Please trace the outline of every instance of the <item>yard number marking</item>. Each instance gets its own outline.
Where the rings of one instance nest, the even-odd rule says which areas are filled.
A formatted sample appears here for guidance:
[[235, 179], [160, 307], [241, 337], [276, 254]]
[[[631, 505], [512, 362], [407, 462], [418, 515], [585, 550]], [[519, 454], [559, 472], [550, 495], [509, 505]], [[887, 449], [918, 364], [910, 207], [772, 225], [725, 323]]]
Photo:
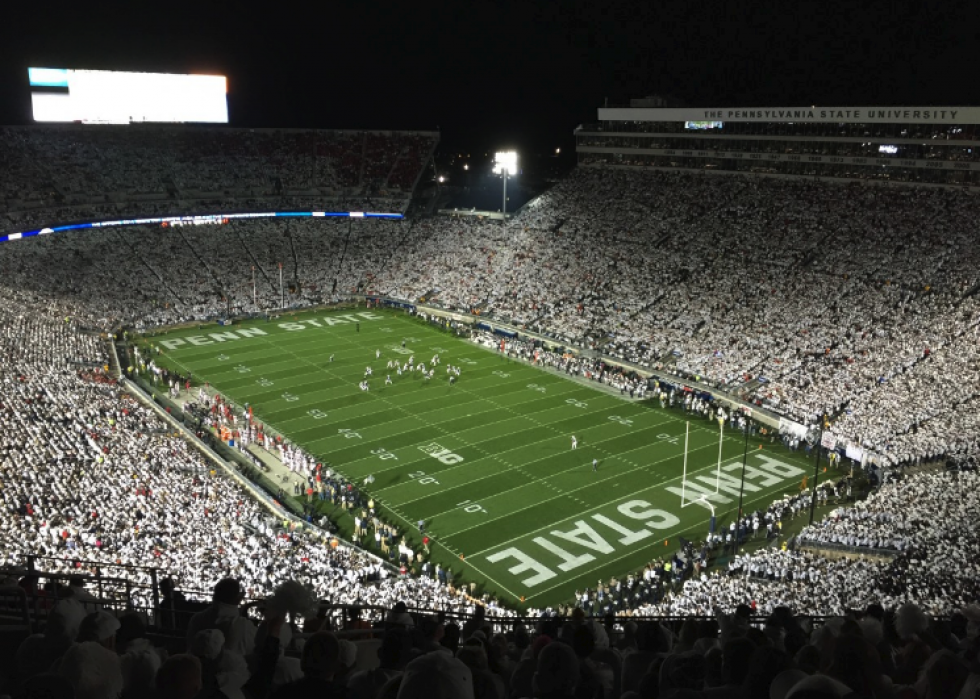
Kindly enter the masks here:
[[480, 505], [469, 500], [466, 500], [462, 502], [457, 504], [458, 507], [462, 507], [466, 513], [471, 513], [481, 512], [487, 515], [487, 511]]
[[439, 482], [434, 478], [430, 476], [426, 476], [425, 472], [418, 471], [416, 472], [412, 472], [408, 474], [410, 478], [417, 479], [419, 483], [426, 485], [430, 484], [434, 484], [439, 485]]

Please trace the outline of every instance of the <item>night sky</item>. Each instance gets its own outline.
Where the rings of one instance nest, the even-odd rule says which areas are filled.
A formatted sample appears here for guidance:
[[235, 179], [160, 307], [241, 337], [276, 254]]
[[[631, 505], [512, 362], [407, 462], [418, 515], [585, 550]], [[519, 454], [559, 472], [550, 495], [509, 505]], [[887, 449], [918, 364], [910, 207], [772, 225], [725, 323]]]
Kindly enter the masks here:
[[204, 0], [191, 4], [133, 1], [125, 3], [4, 3], [0, 29], [0, 124], [31, 123], [27, 66], [214, 73], [228, 75], [231, 123], [236, 126], [280, 127], [441, 129], [445, 149], [476, 150], [510, 146], [543, 152], [573, 149], [572, 129], [591, 119], [606, 97], [613, 104], [649, 94], [667, 94], [693, 106], [897, 105], [979, 105], [980, 2], [961, 0], [940, 3], [868, 0], [805, 2], [762, 0], [621, 2], [459, 1], [450, 3], [270, 2], [260, 5]]

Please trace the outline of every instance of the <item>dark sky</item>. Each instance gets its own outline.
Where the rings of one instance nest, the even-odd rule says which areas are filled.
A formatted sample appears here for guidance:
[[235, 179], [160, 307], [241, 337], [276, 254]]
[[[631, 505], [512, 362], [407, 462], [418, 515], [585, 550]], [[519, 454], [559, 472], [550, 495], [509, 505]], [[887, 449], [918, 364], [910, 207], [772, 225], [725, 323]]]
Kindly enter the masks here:
[[368, 0], [246, 3], [210, 0], [189, 4], [132, 0], [126, 3], [6, 2], [0, 26], [0, 124], [30, 123], [28, 65], [169, 72], [218, 72], [229, 76], [231, 122], [237, 126], [441, 129], [446, 147], [463, 150], [509, 146], [546, 150], [572, 147], [571, 132], [577, 124], [592, 119], [606, 96], [613, 103], [652, 93], [669, 94], [693, 106], [903, 105], [980, 105], [977, 69], [980, 2], [965, 0], [943, 2], [766, 0], [609, 2], [470, 0], [442, 3], [381, 3]]

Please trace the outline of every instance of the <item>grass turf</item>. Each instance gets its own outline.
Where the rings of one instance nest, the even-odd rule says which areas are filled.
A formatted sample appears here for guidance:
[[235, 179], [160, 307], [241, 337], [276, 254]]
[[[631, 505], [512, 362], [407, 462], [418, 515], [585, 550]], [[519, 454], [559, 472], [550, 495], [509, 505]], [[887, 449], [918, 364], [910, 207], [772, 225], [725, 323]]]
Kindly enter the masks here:
[[[715, 503], [718, 527], [728, 526], [737, 509], [744, 441], [740, 432], [720, 438], [718, 425], [659, 405], [658, 401], [631, 402], [576, 380], [520, 362], [451, 335], [398, 311], [349, 311], [313, 311], [223, 328], [215, 326], [176, 330], [148, 339], [165, 347], [163, 363], [192, 373], [196, 383], [205, 381], [232, 400], [253, 405], [256, 420], [270, 426], [354, 482], [375, 477], [368, 488], [384, 516], [420, 548], [417, 521], [424, 520], [433, 542], [430, 559], [452, 569], [457, 582], [464, 580], [513, 605], [543, 607], [570, 599], [574, 590], [627, 573], [675, 550], [681, 536], [698, 541], [708, 531], [708, 504], [691, 502], [704, 494]], [[812, 463], [756, 435], [749, 445], [743, 508], [763, 508], [783, 493], [797, 492], [804, 473], [812, 473]], [[426, 361], [438, 353], [442, 362], [429, 383], [416, 371], [400, 376], [386, 369], [388, 359]], [[686, 420], [690, 419], [686, 485], [682, 486]], [[449, 364], [461, 367], [462, 377], [450, 387], [446, 373]], [[368, 365], [373, 368], [369, 392], [357, 388]], [[384, 386], [385, 375], [392, 374], [393, 386]], [[572, 434], [578, 438], [578, 449], [571, 449]]]

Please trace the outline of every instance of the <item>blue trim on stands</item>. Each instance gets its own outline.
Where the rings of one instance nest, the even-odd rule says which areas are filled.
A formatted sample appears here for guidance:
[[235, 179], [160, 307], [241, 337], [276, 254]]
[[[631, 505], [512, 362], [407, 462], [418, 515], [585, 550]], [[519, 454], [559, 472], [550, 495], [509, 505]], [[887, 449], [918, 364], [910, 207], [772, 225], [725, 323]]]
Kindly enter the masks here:
[[337, 218], [366, 218], [400, 220], [405, 217], [400, 213], [354, 212], [296, 211], [274, 211], [269, 212], [225, 213], [129, 219], [107, 220], [60, 225], [40, 228], [0, 236], [0, 243], [72, 230], [137, 225], [148, 225], [159, 224], [164, 226], [197, 225], [222, 225], [230, 220], [284, 217]]

